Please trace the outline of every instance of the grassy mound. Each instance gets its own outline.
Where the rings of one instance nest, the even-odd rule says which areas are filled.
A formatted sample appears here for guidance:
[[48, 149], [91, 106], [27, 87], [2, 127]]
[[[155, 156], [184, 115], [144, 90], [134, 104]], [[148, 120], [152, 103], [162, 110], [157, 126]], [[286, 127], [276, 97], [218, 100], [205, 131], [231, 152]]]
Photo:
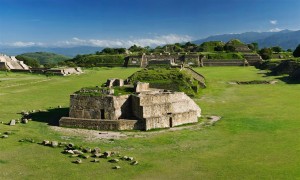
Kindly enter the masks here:
[[180, 69], [173, 69], [157, 68], [155, 69], [146, 69], [139, 71], [135, 73], [131, 76], [129, 77], [129, 81], [132, 83], [139, 81], [144, 82], [148, 82], [150, 83], [150, 87], [154, 88], [169, 89], [167, 90], [180, 91], [185, 92], [187, 95], [192, 96], [197, 96], [199, 87], [198, 82], [192, 78], [193, 77], [184, 71], [180, 71]]
[[29, 58], [37, 61], [41, 64], [54, 63], [56, 63], [64, 61], [70, 59], [69, 57], [62, 55], [53, 53], [45, 52], [35, 52], [33, 53], [25, 53], [18, 56], [17, 57]]

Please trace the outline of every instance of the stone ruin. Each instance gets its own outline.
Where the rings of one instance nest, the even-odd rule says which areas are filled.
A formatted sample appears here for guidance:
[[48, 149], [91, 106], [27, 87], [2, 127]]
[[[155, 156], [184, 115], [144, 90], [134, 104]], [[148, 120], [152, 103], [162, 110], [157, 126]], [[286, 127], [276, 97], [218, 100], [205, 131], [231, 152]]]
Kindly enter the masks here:
[[0, 54], [0, 70], [29, 70], [29, 67], [22, 61], [17, 60], [15, 56], [9, 56], [2, 54]]
[[[79, 93], [75, 93], [70, 96], [70, 104], [69, 117], [62, 117], [59, 122], [60, 126], [68, 127], [83, 128], [101, 130], [148, 130], [158, 128], [168, 128], [189, 123], [196, 123], [201, 115], [201, 110], [193, 100], [183, 92], [172, 92], [168, 90], [156, 89], [149, 88], [149, 83], [137, 82], [132, 93], [124, 95], [114, 95], [111, 91], [94, 96], [89, 94]], [[107, 85], [106, 89], [119, 88], [122, 86], [124, 81], [120, 79], [109, 79], [106, 84]]]

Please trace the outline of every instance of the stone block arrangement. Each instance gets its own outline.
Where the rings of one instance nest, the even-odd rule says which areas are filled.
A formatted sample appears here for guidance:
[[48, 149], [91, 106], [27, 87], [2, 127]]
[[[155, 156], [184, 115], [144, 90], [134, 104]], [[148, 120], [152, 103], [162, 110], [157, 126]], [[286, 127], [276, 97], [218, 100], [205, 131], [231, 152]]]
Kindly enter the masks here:
[[15, 58], [15, 56], [9, 56], [2, 54], [0, 54], [0, 70], [12, 70], [16, 69], [17, 70], [27, 70], [30, 68], [25, 64], [22, 62], [24, 61], [20, 61]]
[[148, 130], [158, 128], [168, 128], [184, 124], [198, 122], [198, 119], [201, 115], [201, 110], [194, 101], [183, 92], [172, 92], [167, 90], [155, 89], [149, 89], [149, 83], [142, 83], [140, 82], [135, 85], [135, 91], [130, 94], [117, 96], [110, 94], [103, 94], [95, 96], [80, 94], [74, 94], [70, 96], [70, 106], [69, 117], [62, 117], [59, 122], [60, 126], [71, 127], [84, 128], [102, 130], [131, 130], [135, 129], [140, 130]]

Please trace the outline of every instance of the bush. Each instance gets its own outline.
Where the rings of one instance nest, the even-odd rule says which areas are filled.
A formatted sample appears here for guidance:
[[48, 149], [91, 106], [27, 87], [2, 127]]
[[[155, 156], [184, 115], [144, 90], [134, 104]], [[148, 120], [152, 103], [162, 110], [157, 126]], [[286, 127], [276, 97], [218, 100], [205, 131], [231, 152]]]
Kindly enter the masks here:
[[67, 64], [72, 62], [74, 63], [78, 66], [85, 67], [110, 67], [119, 66], [123, 66], [125, 57], [122, 55], [78, 55], [73, 59], [66, 62]]
[[300, 44], [299, 44], [294, 51], [293, 54], [294, 57], [300, 57]]

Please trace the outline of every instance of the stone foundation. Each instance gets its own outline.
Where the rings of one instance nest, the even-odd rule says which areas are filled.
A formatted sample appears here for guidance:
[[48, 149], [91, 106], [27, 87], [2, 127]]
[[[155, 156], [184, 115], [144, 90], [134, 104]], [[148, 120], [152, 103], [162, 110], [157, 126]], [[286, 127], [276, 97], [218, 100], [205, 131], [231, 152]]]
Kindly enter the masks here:
[[59, 126], [67, 127], [80, 128], [90, 129], [99, 130], [132, 130], [141, 129], [141, 126], [140, 128], [137, 120], [110, 120], [92, 119], [76, 118], [66, 117], [62, 117], [59, 122]]

